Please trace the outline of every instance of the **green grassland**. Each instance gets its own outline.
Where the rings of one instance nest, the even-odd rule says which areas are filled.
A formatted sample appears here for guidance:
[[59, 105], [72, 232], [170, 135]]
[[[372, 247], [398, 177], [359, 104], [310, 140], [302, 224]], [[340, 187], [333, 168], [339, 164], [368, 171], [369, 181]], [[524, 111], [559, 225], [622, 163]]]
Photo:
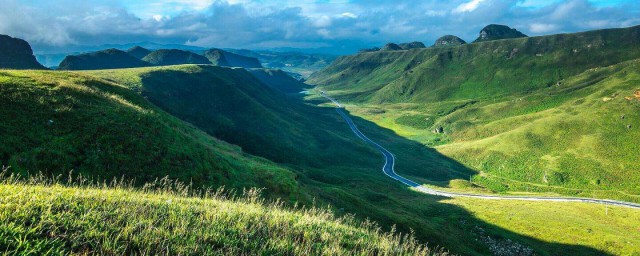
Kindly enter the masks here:
[[218, 186], [225, 185], [230, 188], [266, 187], [275, 195], [287, 197], [296, 197], [298, 190], [294, 173], [265, 160], [245, 154], [237, 147], [214, 138], [158, 109], [143, 98], [123, 86], [78, 73], [45, 71], [14, 71], [2, 70], [0, 74], [0, 128], [2, 135], [0, 142], [0, 165], [11, 166], [11, 171], [24, 174], [42, 172], [52, 175], [67, 175], [70, 171], [98, 179], [109, 179], [123, 176], [141, 183], [160, 177], [167, 176], [200, 186]]
[[102, 186], [65, 187], [57, 184], [42, 185], [37, 182], [22, 182], [14, 180], [5, 180], [0, 185], [0, 248], [3, 253], [17, 255], [134, 255], [377, 255], [439, 255], [444, 253], [440, 251], [431, 251], [410, 236], [383, 232], [373, 223], [356, 221], [351, 217], [337, 217], [326, 209], [310, 208], [286, 209], [279, 203], [268, 203], [257, 197], [256, 190], [247, 191], [243, 197], [229, 197], [220, 191], [193, 195], [188, 190], [167, 188], [165, 182], [139, 189], [120, 185]]
[[[264, 196], [282, 198], [285, 204], [331, 206], [331, 211], [340, 216], [354, 214], [358, 221], [373, 220], [388, 232], [394, 226], [403, 233], [413, 232], [417, 240], [433, 248], [437, 245], [458, 254], [483, 255], [491, 253], [490, 244], [480, 238], [488, 236], [502, 243], [516, 243], [532, 249], [538, 254], [547, 255], [560, 251], [583, 255], [598, 255], [617, 252], [609, 248], [566, 240], [542, 240], [534, 235], [512, 231], [510, 226], [499, 226], [477, 216], [463, 206], [441, 202], [442, 198], [432, 197], [410, 191], [402, 185], [388, 179], [380, 170], [384, 160], [380, 155], [357, 138], [332, 108], [321, 108], [301, 103], [259, 82], [242, 70], [205, 66], [186, 65], [179, 66], [81, 72], [3, 71], [0, 79], [2, 102], [1, 118], [12, 123], [0, 123], [12, 140], [2, 141], [2, 163], [12, 165], [11, 171], [25, 175], [40, 172], [66, 175], [71, 169], [85, 176], [108, 179], [124, 175], [135, 179], [139, 185], [146, 181], [166, 176], [210, 188], [224, 185], [228, 188], [264, 187]], [[415, 141], [408, 139], [365, 119], [355, 117], [355, 121], [364, 133], [388, 147], [400, 160], [396, 167], [403, 174], [427, 183], [446, 184], [449, 180], [469, 177], [474, 171]], [[238, 132], [237, 147], [224, 142], [230, 138], [215, 132], [223, 125], [223, 132]], [[244, 140], [245, 136], [258, 136], [265, 140], [250, 152], [252, 141]], [[165, 240], [167, 244], [181, 244], [188, 248], [195, 238], [185, 241]], [[98, 154], [97, 163], [85, 159], [105, 150], [109, 150], [109, 157]], [[210, 163], [212, 167], [201, 167], [188, 159], [201, 163]], [[456, 105], [447, 105], [443, 113], [450, 113]], [[259, 151], [263, 149], [282, 148], [281, 152]], [[619, 230], [625, 226], [613, 223], [612, 230]], [[313, 161], [292, 157], [297, 155], [310, 157]], [[615, 243], [614, 236], [608, 236], [606, 242]], [[214, 100], [221, 105], [209, 104], [205, 99]], [[79, 248], [65, 244], [58, 248]], [[570, 223], [560, 231], [569, 232]], [[176, 150], [185, 154], [174, 157]], [[523, 223], [522, 228], [536, 228]], [[113, 193], [107, 188], [100, 193]], [[538, 228], [551, 231], [551, 226]], [[30, 158], [18, 158], [22, 153]], [[487, 232], [475, 232], [479, 227]], [[23, 186], [30, 189], [42, 186]], [[321, 103], [312, 99], [310, 103]]]
[[[637, 58], [640, 53], [640, 27], [493, 41], [446, 48], [359, 54], [342, 58], [308, 80], [330, 90], [345, 102], [351, 112], [395, 132], [405, 138], [435, 149], [440, 153], [455, 160], [476, 173], [473, 181], [496, 192], [549, 192], [575, 196], [613, 198], [636, 202], [640, 200], [638, 146], [633, 139], [638, 137], [639, 103], [633, 93], [639, 89], [639, 71]], [[437, 135], [431, 131], [441, 126], [445, 132]], [[430, 182], [445, 187], [447, 183]]]

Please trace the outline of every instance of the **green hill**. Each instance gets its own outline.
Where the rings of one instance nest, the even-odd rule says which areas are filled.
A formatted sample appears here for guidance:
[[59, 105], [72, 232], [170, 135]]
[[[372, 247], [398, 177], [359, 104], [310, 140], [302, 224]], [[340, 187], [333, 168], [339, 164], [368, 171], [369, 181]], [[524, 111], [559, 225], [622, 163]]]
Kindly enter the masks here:
[[431, 255], [442, 254], [430, 250], [410, 237], [381, 232], [376, 226], [355, 221], [351, 218], [338, 218], [325, 210], [313, 209], [288, 210], [277, 204], [267, 204], [255, 197], [229, 199], [220, 194], [211, 194], [200, 197], [190, 197], [165, 189], [161, 190], [147, 189], [142, 191], [123, 187], [107, 188], [103, 187], [85, 188], [33, 185], [10, 182], [5, 182], [0, 185], [1, 208], [0, 213], [0, 245], [4, 253], [12, 255], [80, 255], [95, 254], [118, 255], [278, 255], [388, 255], [395, 254], [418, 255]]
[[0, 141], [0, 165], [11, 166], [11, 171], [25, 175], [43, 172], [48, 175], [65, 175], [71, 172], [98, 179], [110, 179], [114, 177], [124, 177], [142, 183], [166, 176], [199, 186], [226, 186], [230, 188], [265, 187], [274, 195], [280, 195], [286, 198], [297, 196], [297, 187], [294, 174], [265, 160], [246, 155], [237, 147], [218, 140], [171, 116], [151, 104], [138, 94], [117, 84], [93, 77], [76, 73], [43, 71], [0, 71], [0, 78], [0, 129], [3, 135]]
[[109, 69], [143, 67], [150, 66], [150, 64], [139, 59], [123, 51], [115, 49], [108, 49], [106, 50], [83, 54], [67, 56], [58, 66], [58, 70], [86, 70]]
[[210, 49], [203, 54], [209, 61], [215, 65], [219, 66], [228, 67], [256, 68], [262, 68], [262, 65], [258, 59], [252, 57], [248, 57], [241, 55], [218, 49]]
[[142, 47], [138, 46], [135, 46], [127, 50], [127, 53], [141, 60], [146, 56], [152, 52], [152, 51]]
[[280, 69], [289, 72], [295, 72], [305, 79], [315, 72], [320, 70], [330, 64], [337, 56], [322, 54], [315, 54], [295, 52], [259, 51], [227, 49], [227, 51], [244, 56], [256, 58], [260, 61], [265, 68], [274, 69]]
[[33, 54], [33, 52], [29, 43], [21, 39], [15, 38], [5, 35], [0, 35], [0, 69], [47, 69], [38, 62]]
[[142, 60], [152, 64], [156, 66], [179, 65], [184, 64], [212, 64], [209, 60], [203, 56], [188, 51], [173, 49], [160, 49], [152, 52], [145, 56]]
[[[635, 172], [639, 167], [631, 152], [638, 152], [638, 145], [632, 142], [637, 135], [638, 107], [634, 92], [639, 89], [637, 64], [640, 57], [640, 26], [569, 34], [492, 41], [445, 48], [432, 48], [411, 52], [385, 52], [367, 53], [341, 58], [325, 70], [314, 75], [309, 81], [342, 95], [341, 100], [353, 102], [356, 113], [413, 140], [429, 146], [478, 172], [473, 181], [495, 191], [538, 191], [592, 197], [617, 198], [632, 201], [640, 201], [639, 177]], [[373, 114], [364, 109], [375, 107], [380, 114]]]
[[298, 93], [310, 87], [303, 82], [302, 82], [292, 77], [284, 71], [277, 69], [249, 69], [248, 71], [261, 81], [263, 83], [275, 89], [285, 93]]

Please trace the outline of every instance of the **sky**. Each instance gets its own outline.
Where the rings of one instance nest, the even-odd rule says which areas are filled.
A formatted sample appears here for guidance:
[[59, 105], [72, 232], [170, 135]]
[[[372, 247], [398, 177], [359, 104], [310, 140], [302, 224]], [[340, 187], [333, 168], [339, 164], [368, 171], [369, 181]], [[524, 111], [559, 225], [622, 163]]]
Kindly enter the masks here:
[[389, 1], [375, 0], [147, 0], [0, 0], [0, 33], [25, 39], [31, 43], [35, 51], [52, 51], [79, 46], [149, 42], [207, 47], [259, 49], [277, 49], [292, 48], [310, 51], [317, 49], [330, 49], [338, 54], [354, 52], [360, 49], [383, 45], [388, 42], [400, 42], [421, 41], [430, 46], [440, 36], [449, 34], [456, 35], [467, 41], [473, 41], [483, 27], [489, 24], [505, 24], [531, 36], [640, 25], [640, 3], [636, 0], [402, 0]]

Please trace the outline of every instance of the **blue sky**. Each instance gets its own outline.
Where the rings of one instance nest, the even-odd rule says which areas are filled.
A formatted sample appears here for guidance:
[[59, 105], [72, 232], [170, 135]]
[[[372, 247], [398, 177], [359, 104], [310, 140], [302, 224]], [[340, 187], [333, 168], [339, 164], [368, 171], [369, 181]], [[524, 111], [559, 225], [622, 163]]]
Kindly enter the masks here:
[[219, 47], [261, 49], [269, 48], [334, 49], [338, 53], [347, 53], [362, 48], [382, 45], [387, 42], [421, 41], [429, 45], [438, 37], [447, 34], [457, 35], [468, 41], [475, 39], [480, 29], [488, 24], [495, 23], [509, 25], [531, 36], [640, 25], [640, 4], [635, 0], [400, 0], [393, 1], [369, 0], [161, 0], [152, 1], [132, 0], [0, 0], [0, 33], [23, 38], [31, 42], [35, 50], [86, 45], [121, 44], [146, 41], [169, 44], [182, 44], [205, 47]]

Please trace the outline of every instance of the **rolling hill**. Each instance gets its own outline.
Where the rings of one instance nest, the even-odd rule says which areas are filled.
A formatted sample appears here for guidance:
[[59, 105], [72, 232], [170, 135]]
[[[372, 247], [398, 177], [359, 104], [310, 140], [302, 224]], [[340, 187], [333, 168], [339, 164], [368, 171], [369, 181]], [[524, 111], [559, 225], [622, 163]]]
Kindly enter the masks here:
[[275, 89], [285, 93], [292, 94], [298, 94], [302, 91], [311, 87], [304, 83], [294, 78], [285, 72], [281, 70], [277, 69], [248, 69], [248, 71], [263, 83]]
[[151, 66], [150, 64], [135, 57], [123, 51], [115, 49], [109, 49], [105, 50], [77, 55], [71, 55], [66, 57], [58, 66], [58, 70], [88, 70], [107, 69], [130, 68]]
[[370, 52], [342, 58], [308, 80], [340, 95], [341, 99], [352, 103], [354, 113], [395, 131], [403, 136], [435, 148], [439, 152], [458, 161], [476, 171], [473, 181], [494, 191], [538, 191], [590, 197], [616, 198], [636, 202], [640, 200], [639, 176], [633, 172], [639, 168], [630, 153], [639, 150], [631, 138], [638, 136], [636, 128], [638, 106], [634, 94], [637, 90], [638, 71], [636, 67], [640, 56], [640, 26], [628, 28], [592, 31], [580, 33], [499, 40], [442, 48], [432, 48], [409, 52]]
[[204, 52], [204, 56], [212, 63], [217, 66], [228, 67], [256, 68], [262, 68], [262, 65], [258, 59], [241, 55], [218, 49], [211, 49]]
[[188, 51], [173, 49], [160, 49], [152, 52], [146, 55], [142, 60], [156, 66], [178, 65], [185, 64], [212, 64], [209, 60], [203, 56]]
[[47, 69], [38, 62], [33, 54], [31, 47], [27, 42], [21, 39], [15, 38], [5, 35], [0, 35], [0, 69]]
[[138, 46], [134, 46], [134, 47], [128, 49], [127, 52], [129, 54], [141, 60], [146, 56], [152, 52], [152, 51], [142, 47]]
[[245, 154], [237, 147], [216, 139], [173, 117], [151, 104], [138, 94], [117, 84], [93, 77], [76, 73], [44, 71], [0, 71], [0, 115], [4, 121], [0, 125], [4, 136], [0, 143], [0, 166], [11, 166], [11, 171], [26, 176], [43, 171], [46, 176], [66, 175], [70, 172], [99, 180], [121, 177], [142, 183], [166, 176], [186, 182], [191, 182], [196, 186], [225, 186], [238, 189], [255, 186], [268, 188], [273, 195], [280, 195], [284, 198], [296, 197], [298, 188], [292, 172], [268, 161]]

